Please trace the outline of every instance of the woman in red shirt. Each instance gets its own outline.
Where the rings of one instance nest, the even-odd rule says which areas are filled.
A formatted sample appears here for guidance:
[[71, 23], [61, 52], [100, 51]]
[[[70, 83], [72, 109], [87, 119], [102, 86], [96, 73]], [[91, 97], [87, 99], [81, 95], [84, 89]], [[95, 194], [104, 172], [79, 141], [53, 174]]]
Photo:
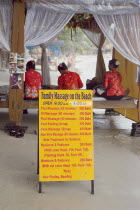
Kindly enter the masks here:
[[74, 72], [68, 71], [68, 68], [65, 63], [61, 63], [60, 65], [59, 63], [58, 70], [60, 72], [61, 76], [59, 76], [58, 81], [58, 89], [68, 89], [70, 90], [79, 89], [83, 87], [83, 84], [81, 80], [79, 75], [78, 74]]
[[39, 95], [39, 89], [41, 89], [42, 81], [42, 77], [40, 73], [36, 71], [35, 70], [35, 61], [29, 61], [26, 65], [25, 82], [25, 99], [29, 99], [34, 100], [38, 99]]
[[[105, 73], [104, 78], [104, 84], [105, 92], [104, 92], [99, 96], [106, 98], [108, 100], [120, 100], [129, 93], [129, 89], [128, 88], [125, 92], [124, 89], [122, 87], [121, 83], [122, 79], [121, 74], [116, 70], [119, 66], [120, 64], [118, 60], [114, 59], [113, 59], [109, 61], [109, 71]], [[99, 93], [99, 91], [97, 88], [97, 93]]]

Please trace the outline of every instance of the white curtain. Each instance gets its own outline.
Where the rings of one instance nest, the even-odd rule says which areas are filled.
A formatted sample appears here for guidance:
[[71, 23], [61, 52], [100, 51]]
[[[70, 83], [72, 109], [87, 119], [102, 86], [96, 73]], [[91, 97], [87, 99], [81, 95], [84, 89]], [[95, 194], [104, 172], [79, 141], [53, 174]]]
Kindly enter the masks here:
[[43, 77], [42, 85], [46, 85], [49, 86], [50, 84], [50, 69], [48, 61], [48, 58], [46, 50], [46, 46], [47, 45], [43, 44], [39, 46], [42, 48], [41, 66], [42, 72], [42, 79]]
[[[56, 11], [70, 13], [88, 13], [93, 14], [91, 13], [98, 14], [121, 14], [132, 13], [140, 11], [140, 0], [39, 0], [39, 3], [43, 5], [46, 8]], [[34, 3], [38, 4], [38, 0], [34, 0]], [[30, 2], [30, 0], [27, 1]]]
[[106, 38], [105, 37], [101, 30], [100, 29], [96, 27], [95, 29], [94, 25], [92, 28], [88, 29], [82, 29], [83, 31], [91, 41], [97, 48], [98, 50], [97, 57], [96, 72], [96, 76], [99, 82], [103, 82], [104, 75], [106, 71], [106, 69], [103, 56], [102, 52], [102, 48]]
[[[107, 15], [96, 15], [94, 16], [97, 22], [101, 29], [109, 40], [112, 42], [116, 50], [120, 52], [125, 58], [134, 63], [138, 65], [140, 65], [140, 43], [139, 45], [140, 37], [140, 13], [135, 13], [135, 14]], [[140, 83], [140, 77], [138, 77], [137, 80], [138, 83]], [[140, 71], [140, 66], [138, 66], [138, 71]]]
[[[50, 20], [47, 21], [50, 22], [50, 23], [47, 28], [45, 22], [47, 17], [47, 13], [42, 20], [42, 18], [41, 12], [42, 14], [42, 8], [39, 13], [39, 11], [37, 11], [38, 5], [39, 5], [45, 9], [51, 10], [53, 12], [65, 13], [66, 17], [64, 17], [62, 13], [63, 18], [62, 19], [68, 18], [68, 14], [80, 13], [101, 14], [130, 14], [138, 12], [140, 12], [140, 0], [38, 0], [34, 0], [33, 3], [29, 3], [28, 5], [28, 9], [25, 28], [25, 46], [34, 45], [38, 45], [48, 41], [49, 38], [46, 39], [45, 34], [50, 26], [52, 30], [49, 30], [50, 34], [46, 33], [48, 38], [48, 35], [53, 34], [53, 23], [56, 27], [56, 24], [60, 21], [57, 21], [57, 17], [55, 15], [54, 21]], [[13, 0], [0, 0], [0, 46], [1, 48], [9, 50], [10, 46], [9, 42], [11, 34], [12, 12], [13, 11], [12, 6]], [[29, 13], [29, 7], [31, 7], [30, 14]], [[27, 2], [32, 2], [29, 0], [27, 0]], [[36, 12], [37, 16], [35, 18], [35, 14]], [[44, 37], [43, 38], [42, 33], [44, 33]], [[33, 12], [32, 8], [35, 7]], [[57, 28], [59, 28], [59, 25], [57, 25]], [[46, 27], [46, 30], [43, 28]]]
[[5, 50], [10, 51], [10, 43], [11, 35], [12, 19], [13, 9], [12, 5], [12, 1], [10, 0], [1, 0], [0, 3], [0, 49], [1, 49]]
[[[39, 45], [45, 43], [46, 47], [55, 36], [60, 32], [70, 19], [74, 13], [82, 12], [86, 13], [92, 13], [96, 19], [97, 22], [103, 32], [107, 37], [112, 42], [114, 46], [124, 57], [133, 62], [140, 65], [140, 52], [139, 45], [138, 41], [140, 37], [140, 1], [132, 0], [56, 0], [40, 0], [40, 4], [36, 3], [28, 4], [28, 8], [26, 21], [25, 28], [25, 46], [30, 46]], [[42, 61], [46, 59], [45, 51], [43, 48], [42, 52], [44, 53]], [[45, 63], [41, 65], [45, 67]], [[44, 71], [48, 71], [46, 67]], [[101, 53], [101, 50], [98, 52]], [[37, 0], [34, 1], [38, 2]]]
[[39, 4], [40, 5], [34, 5], [30, 8], [28, 8], [27, 13], [25, 25], [25, 46], [34, 46], [39, 45], [44, 43], [49, 44], [58, 34], [64, 27], [69, 21], [72, 18], [73, 14], [61, 13], [50, 10], [47, 10], [46, 8]]
[[[138, 41], [140, 37], [140, 0], [56, 0], [40, 0], [39, 4], [37, 0], [33, 1], [37, 3], [29, 3], [28, 6], [26, 21], [25, 26], [25, 46], [32, 46], [39, 45], [44, 43], [48, 43], [60, 32], [70, 19], [74, 13], [88, 13], [93, 14], [96, 18], [97, 22], [104, 33], [110, 40], [113, 44], [116, 49], [125, 57], [136, 64], [140, 65], [140, 54], [139, 43]], [[10, 50], [10, 43], [12, 16], [12, 0], [0, 0], [0, 48]]]
[[58, 36], [58, 35], [64, 27], [69, 21], [72, 18], [73, 14], [69, 14], [56, 12], [51, 10], [45, 10], [47, 9], [42, 6], [34, 5], [32, 7], [28, 9], [27, 14], [25, 26], [25, 46], [32, 46], [39, 45], [42, 49], [42, 56], [41, 61], [42, 71], [43, 85], [47, 85], [48, 87], [50, 84], [50, 69], [48, 63], [48, 59], [46, 51], [46, 47], [52, 42], [54, 38]]

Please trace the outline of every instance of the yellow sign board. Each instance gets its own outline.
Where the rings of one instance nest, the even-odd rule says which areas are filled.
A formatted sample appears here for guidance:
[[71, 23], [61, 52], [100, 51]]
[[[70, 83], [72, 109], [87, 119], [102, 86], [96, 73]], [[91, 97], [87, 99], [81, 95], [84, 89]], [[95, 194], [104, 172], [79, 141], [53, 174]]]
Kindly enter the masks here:
[[92, 91], [88, 90], [40, 90], [39, 97], [39, 182], [50, 181], [61, 181], [84, 180], [94, 180], [94, 175], [93, 140], [93, 123], [92, 100]]

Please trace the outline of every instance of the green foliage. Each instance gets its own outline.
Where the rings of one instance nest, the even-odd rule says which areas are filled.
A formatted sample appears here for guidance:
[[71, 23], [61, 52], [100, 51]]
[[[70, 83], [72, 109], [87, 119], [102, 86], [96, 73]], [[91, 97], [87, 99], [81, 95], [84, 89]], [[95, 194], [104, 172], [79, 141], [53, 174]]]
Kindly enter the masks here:
[[76, 29], [76, 31], [72, 31], [72, 38], [71, 35], [71, 29], [65, 28], [64, 29], [59, 36], [59, 40], [64, 40], [64, 45], [61, 49], [63, 54], [67, 55], [72, 53], [81, 54], [93, 54], [95, 48], [96, 48], [87, 37], [83, 32], [81, 29]]

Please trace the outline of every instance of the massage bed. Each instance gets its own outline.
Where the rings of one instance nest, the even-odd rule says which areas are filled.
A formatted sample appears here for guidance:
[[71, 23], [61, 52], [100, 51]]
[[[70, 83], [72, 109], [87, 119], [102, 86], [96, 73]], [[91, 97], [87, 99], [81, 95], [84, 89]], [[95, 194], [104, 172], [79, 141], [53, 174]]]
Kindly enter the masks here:
[[[98, 109], [119, 108], [129, 109], [130, 108], [137, 108], [138, 100], [134, 98], [130, 97], [125, 97], [121, 100], [106, 100], [105, 98], [99, 97], [93, 97], [93, 107], [94, 109]], [[38, 107], [38, 101], [27, 100], [23, 100], [23, 109], [37, 109]], [[0, 108], [8, 108], [9, 104], [7, 99], [7, 95], [0, 95], [1, 100], [0, 103]]]
[[105, 98], [99, 97], [93, 97], [93, 105], [94, 109], [105, 109], [114, 108], [112, 109], [118, 108], [122, 108], [126, 109], [133, 108], [137, 108], [138, 100], [134, 98], [127, 96], [129, 97], [124, 97], [123, 99], [119, 100], [106, 100]]

